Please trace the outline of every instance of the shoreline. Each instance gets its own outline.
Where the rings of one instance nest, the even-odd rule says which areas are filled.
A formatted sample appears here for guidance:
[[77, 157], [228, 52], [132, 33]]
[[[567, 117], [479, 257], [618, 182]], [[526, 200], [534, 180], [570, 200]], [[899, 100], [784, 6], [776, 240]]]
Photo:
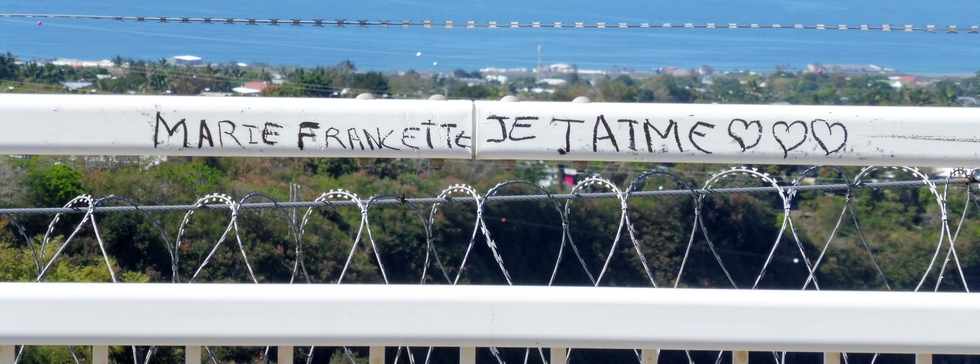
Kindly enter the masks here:
[[[891, 76], [904, 75], [932, 78], [963, 78], [975, 76], [980, 73], [980, 65], [975, 72], [911, 72], [875, 64], [828, 64], [812, 63], [801, 66], [789, 65], [777, 65], [767, 68], [742, 68], [738, 67], [722, 68], [706, 64], [691, 66], [679, 66], [673, 65], [645, 69], [621, 66], [602, 68], [578, 68], [574, 63], [561, 62], [542, 65], [541, 73], [532, 66], [519, 66], [513, 67], [490, 65], [473, 68], [436, 69], [408, 68], [378, 68], [364, 67], [358, 64], [358, 72], [377, 72], [393, 75], [414, 72], [425, 75], [451, 75], [457, 71], [496, 75], [515, 75], [534, 76], [538, 74], [576, 74], [585, 77], [629, 75], [634, 77], [653, 76], [667, 74], [678, 76], [703, 75], [702, 69], [709, 69], [709, 73], [728, 74], [767, 75], [782, 71], [797, 73], [818, 73]], [[115, 56], [106, 58], [88, 59], [61, 56], [53, 58], [49, 57], [21, 57], [15, 53], [0, 49], [0, 54], [12, 54], [19, 64], [29, 63], [48, 64], [78, 68], [102, 68], [121, 67], [113, 63], [112, 59], [124, 59], [149, 63], [161, 61], [161, 59], [141, 58]], [[188, 55], [176, 55], [164, 59], [172, 62], [175, 58], [188, 57], [195, 58], [199, 63], [185, 65], [189, 67], [219, 67], [238, 66], [242, 68], [266, 68], [290, 70], [295, 69], [312, 69], [322, 67], [332, 67], [350, 60], [331, 63], [327, 62], [313, 65], [291, 64], [286, 63], [274, 64], [259, 62], [252, 63], [235, 60], [208, 60], [203, 57]], [[554, 67], [575, 69], [573, 71], [557, 71], [544, 69]]]

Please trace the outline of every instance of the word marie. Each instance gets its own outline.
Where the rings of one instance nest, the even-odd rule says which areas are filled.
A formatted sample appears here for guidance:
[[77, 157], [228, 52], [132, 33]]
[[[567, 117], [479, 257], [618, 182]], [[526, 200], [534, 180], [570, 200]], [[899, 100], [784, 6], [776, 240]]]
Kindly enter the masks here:
[[[575, 150], [590, 149], [595, 153], [608, 151], [662, 153], [674, 150], [678, 152], [695, 151], [706, 154], [711, 154], [722, 149], [730, 149], [733, 144], [742, 152], [753, 151], [760, 147], [764, 137], [770, 137], [786, 159], [789, 153], [800, 148], [808, 141], [814, 142], [818, 148], [828, 156], [844, 149], [848, 142], [848, 129], [841, 123], [821, 119], [765, 122], [737, 118], [721, 123], [714, 121], [696, 121], [683, 124], [672, 119], [657, 120], [647, 118], [641, 119], [609, 118], [601, 114], [592, 119], [553, 118], [547, 119], [536, 116], [521, 116], [513, 117], [494, 115], [486, 117], [485, 122], [492, 124], [484, 142], [494, 144], [518, 142], [540, 143], [538, 132], [563, 134], [556, 149], [558, 153], [563, 155]], [[544, 142], [550, 142], [556, 138], [549, 137]], [[541, 126], [542, 120], [548, 127]]]
[[166, 147], [175, 143], [179, 148], [197, 149], [212, 148], [245, 148], [251, 145], [260, 146], [295, 145], [298, 150], [319, 149], [334, 149], [368, 151], [384, 151], [452, 149], [470, 149], [471, 137], [458, 123], [436, 123], [431, 120], [394, 128], [386, 127], [338, 127], [311, 121], [300, 122], [293, 127], [281, 122], [248, 123], [229, 120], [189, 122], [186, 118], [167, 120], [157, 111], [153, 136], [153, 148]]

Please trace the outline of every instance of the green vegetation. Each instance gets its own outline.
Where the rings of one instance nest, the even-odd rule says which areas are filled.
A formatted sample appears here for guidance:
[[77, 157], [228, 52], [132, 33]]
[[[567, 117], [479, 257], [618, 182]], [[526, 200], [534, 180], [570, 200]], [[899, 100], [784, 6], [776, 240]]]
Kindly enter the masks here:
[[451, 98], [478, 99], [495, 99], [508, 94], [521, 95], [524, 99], [566, 101], [578, 96], [590, 96], [594, 101], [621, 102], [743, 103], [753, 104], [768, 103], [851, 105], [924, 105], [947, 106], [973, 102], [980, 93], [980, 76], [964, 77], [931, 77], [869, 73], [779, 71], [763, 74], [751, 72], [716, 73], [674, 72], [600, 75], [587, 77], [575, 73], [545, 74], [553, 79], [560, 79], [564, 83], [553, 87], [540, 83], [531, 73], [511, 75], [503, 82], [476, 71], [457, 70], [449, 74], [425, 74], [413, 71], [395, 73], [361, 72], [349, 61], [334, 66], [307, 68], [288, 67], [221, 65], [210, 64], [197, 67], [179, 66], [161, 60], [154, 62], [117, 57], [113, 59], [114, 68], [77, 68], [32, 62], [17, 63], [13, 55], [7, 54], [0, 57], [0, 92], [64, 92], [63, 82], [88, 81], [94, 84], [84, 92], [95, 93], [114, 93], [195, 95], [204, 92], [228, 93], [248, 81], [265, 81], [271, 85], [262, 92], [267, 96], [317, 97], [352, 97], [364, 91], [395, 98], [421, 98], [440, 93]]
[[[980, 77], [925, 79], [897, 89], [886, 76], [777, 72], [764, 74], [609, 76], [588, 80], [572, 74], [553, 93], [526, 91], [537, 84], [533, 79], [516, 78], [507, 82], [466, 82], [480, 75], [460, 70], [451, 77], [410, 72], [391, 74], [360, 72], [350, 63], [311, 69], [224, 66], [186, 67], [119, 59], [115, 69], [76, 69], [31, 63], [16, 64], [10, 55], [0, 58], [0, 82], [17, 92], [60, 91], [59, 82], [92, 78], [97, 93], [196, 94], [206, 90], [225, 92], [247, 80], [284, 80], [265, 91], [266, 96], [349, 97], [364, 89], [398, 98], [417, 98], [439, 93], [458, 98], [493, 99], [508, 94], [521, 94], [528, 99], [565, 100], [584, 95], [599, 101], [632, 102], [765, 103], [893, 105], [957, 105], [957, 98], [980, 95]], [[14, 157], [0, 160], [0, 193], [6, 206], [57, 206], [82, 193], [126, 196], [145, 204], [191, 202], [205, 193], [221, 192], [240, 197], [255, 190], [286, 202], [290, 183], [302, 186], [301, 199], [309, 200], [330, 189], [347, 188], [363, 197], [375, 195], [431, 196], [452, 183], [471, 183], [484, 192], [496, 182], [513, 179], [539, 180], [555, 175], [555, 164], [538, 162], [463, 162], [432, 160], [197, 158], [171, 158], [159, 164], [138, 160], [95, 163], [85, 158]], [[940, 213], [930, 194], [924, 189], [858, 191], [853, 203], [865, 237], [871, 243], [892, 288], [911, 289], [924, 270], [938, 237]], [[778, 199], [768, 194], [710, 196], [703, 211], [711, 235], [739, 287], [750, 286], [778, 231], [782, 212]], [[550, 275], [561, 234], [559, 216], [547, 202], [489, 203], [485, 218], [514, 280], [521, 284], [544, 284]], [[183, 212], [151, 214], [99, 214], [99, 226], [116, 275], [126, 282], [169, 282], [173, 275], [168, 247], [172, 245]], [[690, 197], [637, 198], [629, 211], [641, 246], [661, 286], [672, 285], [691, 229], [693, 208]], [[418, 283], [424, 262], [425, 230], [418, 216], [427, 214], [429, 206], [396, 206], [371, 209], [372, 230], [391, 282]], [[245, 210], [240, 217], [241, 238], [260, 282], [288, 282], [295, 256], [286, 210]], [[313, 282], [335, 282], [353, 241], [360, 214], [351, 208], [316, 208], [304, 236], [306, 266]], [[34, 253], [48, 224], [49, 216], [5, 216], [0, 219], [0, 281], [31, 281], [53, 252]], [[884, 289], [854, 226], [846, 220], [817, 276], [823, 289]], [[570, 230], [592, 272], [598, 271], [615, 231], [620, 209], [613, 200], [573, 201]], [[799, 196], [791, 214], [809, 257], [816, 257], [845, 202], [841, 193], [805, 192]], [[90, 228], [70, 244], [44, 281], [109, 281], [109, 276]], [[434, 241], [453, 275], [466, 244], [474, 216], [471, 205], [456, 203], [443, 207], [433, 228]], [[188, 229], [178, 268], [182, 277], [189, 277], [227, 224], [227, 212], [211, 210], [196, 213]], [[785, 238], [761, 287], [799, 289], [807, 274], [792, 239]], [[697, 241], [681, 287], [725, 287], [729, 285], [702, 240]], [[232, 242], [227, 242], [198, 279], [204, 282], [248, 282], [247, 272]], [[605, 286], [648, 286], [630, 242], [619, 243]], [[957, 245], [969, 280], [978, 279], [980, 220], [975, 211], [968, 214]], [[623, 187], [651, 165], [634, 163], [579, 163], [567, 164], [585, 174], [599, 173]], [[479, 240], [462, 280], [468, 283], [500, 283], [504, 282], [485, 245]], [[371, 253], [362, 246], [344, 282], [381, 282], [381, 275]], [[64, 348], [30, 348], [27, 362], [64, 362], [70, 359]], [[568, 256], [558, 272], [558, 285], [587, 284], [587, 278]], [[673, 165], [670, 170], [699, 183], [719, 166]], [[52, 246], [62, 243], [81, 216], [67, 214], [55, 228]], [[222, 359], [242, 362], [256, 359], [262, 349], [220, 349]], [[962, 186], [949, 194], [953, 229], [964, 204]], [[765, 171], [788, 180], [803, 169], [791, 166], [771, 166]], [[324, 349], [316, 354], [322, 361], [343, 362], [337, 351]], [[645, 189], [677, 187], [666, 178], [650, 179]], [[816, 178], [822, 182], [840, 181], [840, 177], [828, 169]], [[113, 357], [120, 362], [130, 357], [129, 348], [114, 348]], [[177, 361], [175, 353], [165, 350], [156, 357], [162, 362]], [[503, 193], [534, 193], [532, 188], [515, 187]], [[442, 282], [441, 274], [429, 270], [428, 282]], [[735, 180], [730, 185], [757, 185], [759, 181]], [[524, 351], [504, 353], [516, 363]], [[552, 184], [549, 191], [567, 191], [567, 186]], [[958, 290], [956, 283], [945, 283], [940, 289]], [[158, 218], [163, 234], [155, 228]]]

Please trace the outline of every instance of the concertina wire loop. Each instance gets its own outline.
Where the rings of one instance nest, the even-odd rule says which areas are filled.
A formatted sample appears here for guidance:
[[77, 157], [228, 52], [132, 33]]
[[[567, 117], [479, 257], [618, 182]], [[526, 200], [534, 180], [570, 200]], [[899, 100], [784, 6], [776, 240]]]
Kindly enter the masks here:
[[[740, 176], [772, 187], [782, 206], [780, 228], [750, 289], [758, 287], [788, 230], [808, 273], [800, 289], [821, 289], [816, 275], [848, 215], [861, 246], [868, 254], [869, 260], [887, 291], [892, 288], [861, 225], [854, 206], [854, 188], [863, 187], [876, 172], [890, 170], [910, 175], [927, 188], [937, 207], [940, 220], [937, 242], [927, 266], [913, 291], [921, 291], [932, 272], [937, 272], [933, 291], [938, 291], [949, 265], [954, 267], [964, 291], [970, 291], [955, 245], [971, 204], [980, 205], [971, 184], [966, 185], [963, 204], [955, 231], [950, 226], [947, 201], [950, 181], [955, 177], [975, 177], [975, 170], [957, 169], [948, 176], [942, 190], [923, 172], [913, 167], [864, 167], [850, 182], [843, 197], [843, 205], [815, 260], [811, 261], [800, 238], [790, 213], [793, 200], [801, 193], [800, 185], [805, 178], [817, 176], [823, 168], [831, 168], [836, 175], [847, 180], [847, 175], [841, 169], [832, 167], [811, 167], [798, 174], [788, 186], [781, 185], [777, 179], [755, 169], [735, 167], [710, 175], [699, 192], [691, 181], [664, 169], [651, 169], [634, 178], [624, 191], [611, 181], [598, 176], [590, 176], [577, 183], [562, 207], [557, 198], [533, 182], [517, 180], [498, 183], [481, 195], [471, 186], [459, 184], [450, 186], [439, 193], [426, 216], [416, 203], [401, 197], [402, 204], [416, 212], [425, 232], [424, 261], [419, 284], [426, 284], [431, 265], [447, 284], [458, 285], [477, 240], [482, 238], [506, 284], [514, 284], [492, 233], [484, 220], [487, 203], [511, 186], [532, 187], [557, 212], [561, 222], [561, 237], [547, 285], [555, 284], [564, 255], [570, 250], [592, 285], [598, 287], [607, 273], [624, 231], [651, 287], [657, 288], [654, 270], [647, 260], [630, 215], [630, 202], [651, 177], [667, 178], [678, 187], [689, 190], [693, 205], [692, 224], [682, 259], [671, 287], [679, 287], [699, 231], [702, 239], [732, 288], [739, 288], [710, 235], [703, 216], [705, 199], [713, 195], [716, 187], [725, 180]], [[65, 213], [59, 212], [52, 217], [38, 247], [16, 220], [11, 219], [11, 224], [30, 245], [37, 283], [42, 281], [65, 250], [86, 227], [90, 227], [112, 283], [119, 283], [95, 217], [99, 207], [110, 202], [121, 202], [132, 207], [153, 224], [171, 260], [171, 283], [182, 282], [179, 266], [181, 249], [192, 217], [200, 209], [217, 206], [228, 209], [228, 220], [221, 234], [185, 283], [193, 283], [211, 261], [222, 244], [233, 234], [239, 255], [253, 284], [259, 283], [248, 257], [239, 229], [240, 206], [255, 198], [266, 199], [278, 207], [280, 201], [260, 193], [249, 193], [237, 202], [227, 195], [214, 193], [201, 197], [184, 213], [172, 246], [160, 222], [130, 199], [113, 195], [97, 199], [89, 195], [77, 196], [64, 205], [65, 209], [85, 211], [61, 244], [53, 243], [53, 234]], [[381, 199], [394, 196], [373, 196], [365, 202], [354, 193], [343, 189], [334, 189], [319, 195], [298, 221], [287, 216], [288, 231], [294, 247], [289, 284], [300, 278], [307, 283], [314, 283], [304, 264], [304, 234], [314, 210], [323, 207], [336, 208], [338, 201], [351, 201], [359, 210], [360, 219], [344, 264], [335, 283], [341, 284], [364, 237], [384, 283], [390, 284], [370, 223], [370, 210]], [[572, 236], [571, 203], [579, 199], [583, 190], [608, 190], [619, 203], [620, 211], [615, 234], [598, 273], [591, 272]], [[438, 252], [434, 228], [440, 206], [456, 201], [474, 202], [474, 221], [454, 278]], [[397, 347], [396, 364], [404, 350], [410, 364], [414, 364], [416, 359], [408, 347]], [[498, 364], [505, 364], [498, 349], [489, 348]], [[156, 348], [149, 347], [142, 362], [148, 364]], [[772, 353], [777, 363], [786, 363], [785, 353]], [[353, 353], [346, 347], [342, 349], [348, 361], [354, 362]], [[74, 349], [68, 348], [75, 363], [82, 363]], [[134, 364], [139, 364], [136, 346], [131, 347]], [[20, 361], [26, 347], [20, 345], [15, 360]], [[541, 362], [547, 363], [543, 349], [537, 348]], [[50, 258], [44, 259], [51, 245], [57, 246]], [[308, 364], [313, 360], [312, 346], [305, 357]], [[215, 355], [208, 348], [207, 355], [211, 361], [217, 363]], [[427, 348], [425, 363], [429, 362], [433, 348]], [[524, 364], [528, 364], [531, 348], [524, 353]], [[261, 355], [268, 363], [269, 347]], [[946, 254], [936, 270], [937, 263], [944, 249]], [[689, 363], [694, 363], [690, 352], [686, 352]], [[720, 352], [714, 362], [719, 363], [722, 357]], [[847, 354], [843, 352], [843, 359], [847, 364]], [[879, 357], [875, 353], [872, 363]]]

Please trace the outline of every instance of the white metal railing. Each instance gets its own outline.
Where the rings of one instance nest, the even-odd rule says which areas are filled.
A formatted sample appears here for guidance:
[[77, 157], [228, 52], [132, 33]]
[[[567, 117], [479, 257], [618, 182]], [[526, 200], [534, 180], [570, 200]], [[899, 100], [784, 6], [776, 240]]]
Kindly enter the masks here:
[[[660, 349], [734, 350], [733, 363], [747, 363], [749, 351], [824, 351], [824, 363], [840, 363], [840, 352], [917, 353], [917, 363], [931, 363], [932, 353], [980, 354], [979, 298], [959, 293], [836, 292], [525, 287], [149, 284], [0, 284], [0, 364], [13, 363], [15, 345], [93, 345], [94, 363], [108, 362], [107, 345], [185, 345], [187, 363], [200, 363], [202, 345], [279, 345], [279, 363], [290, 362], [294, 345], [368, 345], [372, 364], [384, 363], [384, 346], [460, 346], [460, 363], [474, 363], [477, 346], [550, 347], [552, 364], [564, 364], [568, 347], [642, 349], [643, 363], [656, 363]], [[774, 164], [980, 166], [980, 109], [957, 108], [712, 105], [255, 98], [132, 96], [4, 95], [0, 97], [0, 154], [278, 156], [568, 160]]]
[[738, 105], [404, 100], [376, 100], [280, 98], [54, 95], [0, 95], [0, 153], [24, 154], [279, 156], [568, 160], [775, 164], [860, 165], [895, 165], [980, 167], [980, 131], [974, 124], [980, 121], [979, 108]]
[[[646, 349], [645, 362], [656, 362], [657, 350], [708, 350], [761, 351], [980, 354], [980, 307], [980, 296], [963, 293], [869, 292], [501, 286], [268, 284], [134, 284], [0, 283], [0, 346], [5, 345], [6, 362], [11, 362], [12, 345], [95, 345], [95, 356], [107, 356], [106, 345], [177, 346], [280, 346], [285, 363], [293, 346], [371, 346], [372, 362], [383, 362], [384, 346], [462, 347], [461, 363], [473, 363], [474, 347], [551, 347], [552, 363], [561, 363], [567, 348]], [[188, 363], [200, 358], [200, 350], [188, 350]], [[743, 354], [735, 354], [735, 363], [744, 362]]]

